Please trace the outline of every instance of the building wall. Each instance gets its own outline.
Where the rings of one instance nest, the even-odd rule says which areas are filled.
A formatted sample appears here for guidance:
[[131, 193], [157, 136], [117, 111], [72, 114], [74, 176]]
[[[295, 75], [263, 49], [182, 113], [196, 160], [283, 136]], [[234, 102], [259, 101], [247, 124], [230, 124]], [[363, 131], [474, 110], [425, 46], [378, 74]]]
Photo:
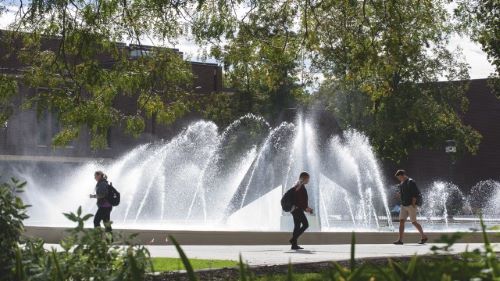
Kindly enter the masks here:
[[445, 143], [440, 150], [436, 151], [425, 149], [412, 152], [406, 161], [404, 161], [399, 165], [392, 163], [386, 163], [386, 173], [389, 178], [398, 167], [406, 169], [411, 176], [423, 186], [427, 186], [432, 182], [439, 179], [452, 182], [459, 186], [463, 191], [467, 191], [474, 185], [480, 181], [488, 179], [500, 180], [500, 100], [495, 97], [495, 93], [488, 87], [486, 78], [485, 79], [471, 80], [467, 94], [469, 101], [469, 108], [463, 117], [464, 123], [476, 129], [483, 137], [480, 144], [478, 153], [474, 155], [467, 154], [457, 159], [456, 163], [453, 165], [450, 156], [444, 152]]
[[[94, 151], [89, 147], [90, 139], [88, 132], [84, 131], [69, 147], [54, 149], [49, 142], [58, 130], [58, 123], [55, 117], [50, 114], [44, 114], [38, 117], [34, 110], [16, 110], [8, 121], [7, 126], [0, 126], [0, 155], [64, 156], [69, 157], [116, 157], [137, 144], [148, 142], [153, 142], [160, 139], [169, 139], [190, 122], [198, 118], [197, 114], [192, 113], [168, 126], [159, 125], [150, 119], [146, 120], [146, 127], [144, 132], [138, 139], [124, 133], [122, 128], [118, 126], [110, 129], [108, 135], [109, 148]], [[203, 95], [224, 91], [222, 81], [222, 68], [216, 64], [208, 63], [190, 62], [193, 75], [192, 91], [194, 96]], [[6, 48], [0, 47], [0, 73], [6, 73], [12, 75], [22, 75], [24, 66], [15, 56], [6, 56]], [[114, 102], [114, 106], [124, 112], [133, 114], [137, 111], [135, 98], [119, 95]], [[35, 94], [37, 90], [28, 88], [20, 83], [19, 94], [13, 102], [16, 106], [21, 105], [27, 96]], [[129, 45], [116, 43], [121, 47], [130, 51], [131, 60], [136, 55], [151, 48], [150, 46]], [[42, 49], [57, 50], [60, 41], [56, 38], [42, 40]], [[97, 58], [105, 67], [114, 64], [111, 56], [104, 54]], [[23, 46], [20, 41], [14, 43], [15, 49], [19, 49]], [[0, 37], [9, 34], [0, 29]], [[179, 50], [173, 49], [174, 53], [183, 56]]]

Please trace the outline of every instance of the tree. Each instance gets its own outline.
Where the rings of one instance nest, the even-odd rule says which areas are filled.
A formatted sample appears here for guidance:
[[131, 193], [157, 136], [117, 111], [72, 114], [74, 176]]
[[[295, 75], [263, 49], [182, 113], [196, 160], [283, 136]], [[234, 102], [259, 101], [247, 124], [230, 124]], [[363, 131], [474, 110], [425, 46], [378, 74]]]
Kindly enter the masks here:
[[[24, 65], [22, 83], [37, 90], [33, 95], [28, 96], [23, 105], [24, 108], [34, 108], [40, 113], [47, 111], [53, 112], [61, 122], [62, 129], [54, 138], [54, 145], [64, 145], [76, 138], [84, 130], [90, 130], [92, 147], [97, 148], [105, 147], [108, 128], [118, 125], [133, 135], [138, 135], [145, 128], [145, 118], [154, 118], [161, 123], [168, 124], [189, 110], [192, 105], [190, 90], [192, 76], [190, 68], [180, 55], [170, 49], [162, 48], [143, 49], [140, 41], [151, 35], [164, 40], [174, 40], [182, 33], [182, 25], [177, 10], [197, 2], [178, 3], [145, 1], [73, 1], [69, 0], [53, 1], [35, 1], [20, 4], [16, 20], [8, 32], [1, 36], [2, 42], [11, 48], [9, 54], [21, 60]], [[4, 74], [1, 80], [0, 104], [5, 105], [7, 100], [13, 96], [13, 81]], [[132, 96], [136, 101], [135, 110], [125, 111], [114, 106], [116, 99]], [[137, 44], [136, 51], [124, 47], [123, 41]], [[130, 56], [135, 51], [135, 57]]]
[[459, 23], [458, 27], [460, 31], [470, 36], [472, 40], [480, 44], [481, 44], [483, 51], [487, 54], [489, 59], [496, 69], [496, 72], [490, 76], [493, 88], [498, 98], [500, 98], [500, 1], [496, 0], [462, 0], [457, 2], [457, 6], [454, 11], [455, 16]]
[[467, 109], [466, 84], [462, 82], [448, 83], [437, 83], [441, 79], [452, 81], [468, 80], [467, 66], [459, 60], [459, 54], [450, 52], [447, 48], [448, 39], [454, 29], [445, 7], [445, 1], [323, 1], [311, 9], [310, 25], [316, 30], [313, 38], [318, 50], [319, 55], [315, 62], [323, 70], [326, 80], [318, 95], [328, 101], [330, 107], [345, 127], [350, 126], [367, 132], [376, 148], [384, 158], [398, 161], [406, 156], [409, 150], [423, 147], [430, 148], [441, 148], [446, 139], [457, 139], [462, 152], [476, 152], [481, 136], [469, 126], [464, 125], [459, 116]]
[[[197, 42], [207, 47], [205, 51], [225, 64], [227, 85], [237, 90], [237, 102], [231, 97], [211, 99], [224, 107], [222, 117], [251, 111], [271, 116], [309, 97], [305, 94], [313, 77], [321, 73], [325, 82], [315, 97], [333, 111], [345, 126], [355, 127], [368, 133], [377, 149], [383, 157], [395, 160], [403, 159], [409, 150], [421, 147], [440, 147], [446, 139], [457, 139], [461, 151], [475, 153], [481, 136], [474, 130], [463, 124], [459, 116], [467, 109], [466, 83], [453, 83], [445, 87], [439, 80], [458, 81], [468, 79], [466, 65], [460, 61], [460, 54], [451, 52], [446, 48], [449, 37], [457, 29], [446, 9], [447, 0], [395, 1], [320, 0], [244, 1], [209, 0], [199, 1], [85, 1], [40, 1], [29, 2], [27, 11], [20, 14], [17, 27], [35, 34], [26, 37], [25, 44], [31, 48], [25, 58], [34, 62], [27, 79], [35, 86], [50, 83], [58, 91], [45, 93], [31, 103], [57, 110], [66, 127], [60, 142], [75, 136], [83, 124], [89, 126], [95, 137], [94, 145], [101, 146], [105, 129], [119, 120], [134, 134], [144, 127], [143, 113], [161, 117], [165, 121], [174, 120], [190, 107], [186, 85], [188, 81], [181, 63], [172, 56], [157, 49], [135, 61], [128, 60], [112, 42], [127, 40], [140, 43], [141, 38], [152, 36], [161, 40], [173, 40], [181, 34], [184, 24], [188, 26]], [[116, 111], [112, 104], [113, 99], [122, 92], [131, 95], [138, 95], [138, 111], [131, 114]], [[40, 35], [60, 36], [63, 43], [56, 53], [38, 52]], [[95, 55], [105, 53], [119, 62], [114, 67], [106, 68], [96, 62]], [[160, 82], [167, 70], [173, 73], [168, 83]], [[206, 115], [218, 115], [212, 109]], [[49, 75], [42, 71], [47, 67]]]
[[209, 54], [224, 64], [226, 85], [237, 90], [239, 98], [237, 101], [239, 114], [249, 112], [259, 113], [272, 119], [286, 108], [294, 106], [306, 96], [305, 88], [310, 81], [309, 77], [301, 76], [304, 67], [302, 41], [303, 40], [297, 32], [293, 30], [294, 21], [297, 17], [297, 4], [292, 1], [284, 2], [277, 6], [275, 1], [261, 1], [248, 3], [250, 7], [245, 15], [240, 16], [231, 12], [244, 7], [231, 7], [232, 2], [216, 1], [207, 1], [207, 5], [200, 11], [194, 22], [194, 33], [200, 45], [210, 45]]
[[[255, 93], [264, 92], [260, 86], [266, 78], [272, 81], [286, 81], [283, 76], [266, 73], [258, 75], [263, 70], [271, 69], [275, 73], [282, 68], [296, 69], [297, 63], [303, 61], [311, 64], [309, 76], [315, 75], [314, 70], [321, 72], [324, 78], [324, 84], [315, 96], [337, 115], [344, 127], [354, 127], [368, 133], [381, 156], [398, 161], [412, 149], [423, 147], [437, 148], [442, 146], [445, 140], [452, 138], [458, 141], [461, 151], [474, 153], [478, 147], [480, 136], [475, 130], [463, 124], [459, 116], [467, 109], [466, 83], [455, 83], [444, 87], [440, 80], [457, 81], [468, 79], [467, 65], [461, 61], [459, 52], [450, 52], [447, 48], [447, 43], [455, 27], [446, 8], [448, 1], [441, 0], [423, 1], [358, 1], [352, 0], [292, 1], [230, 1], [209, 1], [195, 21], [195, 35], [204, 42], [216, 45], [216, 55], [220, 53], [222, 59], [232, 64], [229, 73], [235, 77], [234, 81], [237, 88]], [[266, 45], [281, 47], [285, 40], [279, 38], [291, 38], [287, 48], [277, 53], [274, 60], [266, 58], [270, 53], [262, 53]], [[297, 78], [298, 71], [290, 72], [290, 78]], [[268, 61], [279, 62], [279, 66], [265, 63]], [[224, 47], [219, 49], [219, 42], [225, 43]], [[257, 93], [249, 97], [259, 97]]]

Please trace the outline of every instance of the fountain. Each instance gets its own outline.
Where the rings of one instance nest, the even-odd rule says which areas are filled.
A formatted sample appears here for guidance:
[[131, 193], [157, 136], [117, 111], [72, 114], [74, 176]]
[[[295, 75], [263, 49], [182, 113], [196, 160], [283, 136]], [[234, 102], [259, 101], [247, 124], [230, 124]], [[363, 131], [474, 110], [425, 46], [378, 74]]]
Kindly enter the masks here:
[[496, 218], [500, 217], [500, 182], [491, 180], [487, 180], [481, 181], [472, 187], [469, 197], [471, 212], [478, 213], [482, 213], [486, 219]]
[[[30, 166], [15, 169], [15, 176], [28, 181], [27, 191], [24, 195], [26, 200], [30, 204], [28, 225], [51, 226], [67, 226], [71, 224], [61, 215], [82, 206], [85, 213], [95, 212], [95, 201], [88, 198], [95, 185], [92, 174], [96, 170], [103, 170], [108, 174], [108, 178], [122, 194], [122, 204], [113, 210], [112, 217], [116, 228], [187, 230], [228, 230], [289, 231], [291, 222], [290, 214], [281, 212], [279, 201], [283, 192], [292, 187], [301, 171], [309, 171], [312, 180], [308, 186], [310, 205], [316, 212], [310, 217], [311, 231], [394, 231], [387, 195], [390, 189], [384, 181], [379, 163], [367, 137], [356, 130], [349, 130], [324, 137], [318, 133], [314, 116], [299, 113], [293, 123], [284, 122], [273, 128], [262, 118], [249, 113], [235, 121], [222, 131], [211, 121], [195, 121], [170, 140], [140, 145], [112, 162], [91, 162], [75, 167], [60, 167], [59, 176], [46, 179], [42, 173], [34, 172]], [[479, 209], [491, 218], [499, 216], [500, 183], [491, 180], [479, 183], [473, 188], [470, 195], [464, 195], [456, 185], [437, 181], [429, 187], [421, 187], [425, 192], [425, 204], [420, 215], [425, 219], [448, 226], [453, 216], [472, 216]], [[488, 202], [482, 202], [481, 198], [490, 198]]]
[[446, 226], [448, 226], [449, 218], [453, 215], [464, 214], [463, 211], [470, 215], [470, 211], [467, 207], [467, 199], [457, 186], [451, 183], [436, 181], [431, 186], [424, 194], [424, 203], [422, 208], [424, 216], [430, 221], [443, 220]]

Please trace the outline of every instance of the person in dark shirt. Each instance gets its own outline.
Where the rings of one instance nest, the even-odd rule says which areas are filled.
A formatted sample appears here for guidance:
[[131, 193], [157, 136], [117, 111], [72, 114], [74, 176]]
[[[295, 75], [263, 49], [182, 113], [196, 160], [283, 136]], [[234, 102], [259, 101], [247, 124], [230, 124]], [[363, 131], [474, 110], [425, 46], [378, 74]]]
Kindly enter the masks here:
[[107, 180], [107, 176], [101, 171], [96, 171], [94, 175], [95, 179], [97, 182], [95, 189], [96, 193], [90, 195], [90, 198], [97, 198], [97, 205], [98, 209], [94, 217], [94, 227], [99, 228], [102, 220], [104, 223], [106, 232], [111, 232], [112, 230], [110, 222], [110, 214], [112, 210], [112, 204], [107, 200], [107, 196], [109, 191], [109, 185]]
[[393, 243], [399, 245], [403, 245], [403, 237], [405, 229], [405, 222], [409, 216], [411, 222], [419, 232], [421, 236], [420, 244], [425, 244], [428, 239], [424, 233], [421, 225], [417, 221], [417, 201], [420, 195], [420, 192], [416, 184], [412, 179], [407, 176], [406, 171], [402, 170], [398, 170], [394, 176], [400, 181], [399, 187], [399, 194], [401, 201], [401, 207], [399, 217], [399, 239]]
[[295, 203], [291, 213], [293, 217], [294, 224], [294, 228], [292, 238], [288, 241], [292, 244], [291, 249], [295, 250], [304, 249], [298, 245], [298, 240], [299, 236], [303, 234], [309, 225], [306, 217], [304, 211], [312, 214], [313, 210], [309, 207], [308, 202], [308, 196], [307, 191], [305, 185], [308, 184], [310, 177], [307, 172], [302, 172], [299, 177], [299, 180], [295, 186], [294, 185], [295, 191]]

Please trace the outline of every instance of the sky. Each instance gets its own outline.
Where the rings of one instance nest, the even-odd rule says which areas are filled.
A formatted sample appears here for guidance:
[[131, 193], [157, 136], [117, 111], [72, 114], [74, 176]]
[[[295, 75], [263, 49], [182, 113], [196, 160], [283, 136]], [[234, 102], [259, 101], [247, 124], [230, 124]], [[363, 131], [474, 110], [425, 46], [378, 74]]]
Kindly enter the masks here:
[[[494, 66], [488, 61], [486, 53], [481, 50], [481, 46], [466, 37], [455, 36], [450, 40], [449, 47], [451, 51], [458, 47], [462, 49], [462, 52], [466, 61], [469, 65], [469, 74], [471, 79], [487, 78], [490, 74], [494, 72]], [[176, 44], [168, 47], [175, 47], [184, 53], [186, 59], [193, 61], [204, 62], [216, 62], [212, 59], [207, 59], [202, 57], [200, 46], [195, 44], [193, 41], [186, 38], [180, 38]], [[13, 13], [7, 13], [0, 14], [0, 29], [5, 29], [14, 19]]]

